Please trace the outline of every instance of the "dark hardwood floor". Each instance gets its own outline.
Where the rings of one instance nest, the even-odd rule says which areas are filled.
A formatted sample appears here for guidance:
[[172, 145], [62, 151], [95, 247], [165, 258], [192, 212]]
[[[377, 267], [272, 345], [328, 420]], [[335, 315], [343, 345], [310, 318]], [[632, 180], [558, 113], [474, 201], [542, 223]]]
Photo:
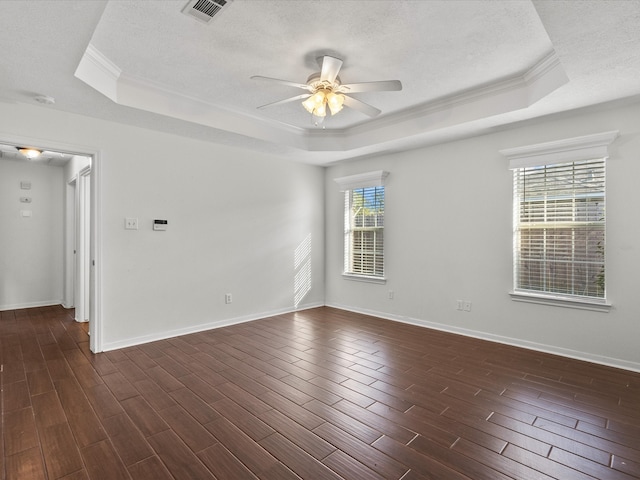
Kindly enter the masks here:
[[77, 324], [63, 307], [42, 308], [0, 312], [2, 411], [2, 479], [139, 479], [359, 479], [493, 479], [627, 480], [640, 477], [640, 374], [411, 326], [329, 308], [313, 309], [96, 355], [89, 353], [86, 324]]

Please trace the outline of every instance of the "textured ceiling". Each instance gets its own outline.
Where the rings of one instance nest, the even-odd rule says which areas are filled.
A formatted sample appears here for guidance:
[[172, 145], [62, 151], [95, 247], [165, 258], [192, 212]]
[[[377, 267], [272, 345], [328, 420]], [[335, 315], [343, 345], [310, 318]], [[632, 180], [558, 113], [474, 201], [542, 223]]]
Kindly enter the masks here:
[[[187, 0], [4, 1], [0, 2], [0, 101], [32, 102], [37, 93], [56, 97], [52, 108], [265, 152], [319, 165], [384, 152], [402, 150], [479, 133], [517, 121], [640, 94], [640, 1], [424, 1], [234, 0], [207, 25], [180, 13]], [[403, 83], [403, 91], [352, 94], [383, 111], [375, 120], [347, 108], [317, 128], [298, 101], [257, 111], [256, 107], [304, 92], [292, 87], [251, 80], [253, 74], [304, 83], [310, 74], [319, 71], [317, 58], [328, 53], [345, 61], [339, 75], [344, 83], [397, 79]]]
[[[336, 10], [325, 7], [333, 2], [277, 0], [233, 2], [206, 26], [180, 13], [185, 0], [148, 3], [112, 2], [108, 4], [91, 40], [92, 45], [128, 75], [157, 81], [165, 87], [244, 114], [258, 114], [303, 128], [312, 127], [309, 115], [296, 102], [256, 113], [257, 106], [303, 92], [291, 87], [259, 83], [249, 79], [256, 74], [286, 79], [304, 83], [309, 75], [319, 70], [316, 57], [331, 52], [345, 61], [340, 76], [345, 83], [399, 78], [405, 85], [402, 93], [362, 93], [359, 98], [389, 113], [525, 71], [553, 48], [533, 6], [529, 2], [487, 3], [457, 1], [453, 2], [351, 1], [335, 2]], [[326, 128], [339, 128], [368, 120], [360, 113], [347, 110], [329, 121]], [[455, 32], [448, 25], [452, 17], [457, 19]], [[312, 18], [315, 24], [311, 29], [306, 18]]]

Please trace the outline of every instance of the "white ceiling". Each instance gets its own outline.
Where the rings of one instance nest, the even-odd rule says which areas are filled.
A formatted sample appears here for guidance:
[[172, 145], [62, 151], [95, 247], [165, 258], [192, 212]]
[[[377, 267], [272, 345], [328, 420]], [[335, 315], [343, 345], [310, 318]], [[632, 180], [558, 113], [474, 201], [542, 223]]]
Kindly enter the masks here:
[[[483, 132], [518, 121], [628, 97], [640, 96], [640, 1], [568, 1], [332, 0], [234, 0], [207, 25], [181, 13], [187, 0], [65, 0], [47, 1], [1, 0], [0, 5], [0, 101], [33, 103], [35, 95], [55, 96], [55, 105], [42, 106], [284, 156], [297, 161], [322, 165], [346, 159], [408, 149]], [[403, 83], [403, 91], [358, 93], [355, 97], [382, 110], [383, 114], [373, 119], [347, 108], [325, 121], [324, 128], [316, 127], [298, 101], [258, 111], [257, 106], [304, 93], [293, 87], [251, 80], [253, 74], [304, 83], [309, 75], [320, 70], [316, 59], [328, 53], [345, 61], [339, 75], [344, 83], [397, 79]]]
[[0, 160], [25, 161], [35, 164], [56, 167], [62, 167], [68, 163], [74, 155], [69, 153], [53, 151], [42, 151], [38, 157], [30, 159], [18, 151], [19, 146], [4, 144], [0, 144]]

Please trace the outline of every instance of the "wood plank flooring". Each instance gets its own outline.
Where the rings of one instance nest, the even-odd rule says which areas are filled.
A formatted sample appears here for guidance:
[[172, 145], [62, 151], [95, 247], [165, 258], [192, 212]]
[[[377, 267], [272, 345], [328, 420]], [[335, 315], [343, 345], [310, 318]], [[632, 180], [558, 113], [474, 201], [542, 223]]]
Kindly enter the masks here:
[[86, 324], [77, 324], [62, 306], [0, 312], [2, 479], [109, 479], [159, 480], [166, 479], [286, 479], [521, 480], [627, 480], [640, 478], [640, 374], [411, 326], [329, 308], [318, 308], [95, 355], [89, 351]]

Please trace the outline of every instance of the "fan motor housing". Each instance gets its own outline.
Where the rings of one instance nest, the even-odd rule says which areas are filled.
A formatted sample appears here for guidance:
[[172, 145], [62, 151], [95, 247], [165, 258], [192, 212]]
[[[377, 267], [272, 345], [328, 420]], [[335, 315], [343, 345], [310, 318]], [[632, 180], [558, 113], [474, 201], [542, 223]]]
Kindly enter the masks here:
[[322, 89], [332, 91], [337, 91], [341, 84], [340, 77], [336, 75], [335, 81], [331, 83], [331, 82], [321, 80], [321, 73], [317, 72], [309, 76], [306, 83], [315, 91]]

